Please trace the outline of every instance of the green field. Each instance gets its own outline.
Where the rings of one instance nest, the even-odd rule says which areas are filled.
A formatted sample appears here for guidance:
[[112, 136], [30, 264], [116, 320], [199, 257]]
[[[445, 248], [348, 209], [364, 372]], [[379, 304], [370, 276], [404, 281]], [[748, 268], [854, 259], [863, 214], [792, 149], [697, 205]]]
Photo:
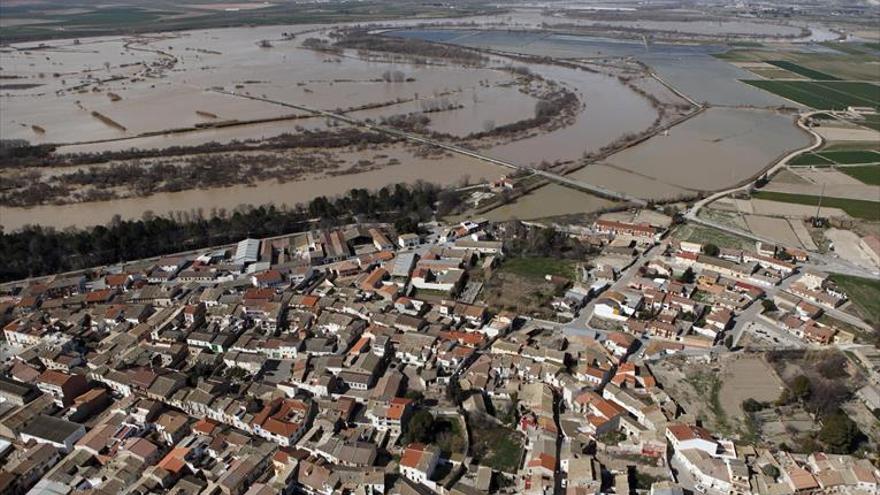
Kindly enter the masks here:
[[471, 434], [472, 450], [479, 463], [497, 470], [509, 473], [516, 473], [523, 455], [523, 445], [521, 434], [511, 428], [482, 420], [475, 420], [471, 428]]
[[867, 53], [865, 49], [868, 44], [847, 43], [831, 41], [827, 41], [819, 43], [819, 44], [846, 54], [853, 55], [862, 55]]
[[838, 170], [868, 185], [880, 185], [880, 165], [868, 165], [866, 166], [844, 167], [837, 168]]
[[537, 279], [543, 279], [545, 275], [550, 274], [574, 279], [576, 274], [574, 269], [575, 265], [573, 261], [548, 257], [519, 257], [505, 260], [501, 268], [504, 271], [528, 278]]
[[859, 124], [872, 129], [880, 131], [880, 114], [876, 115], [864, 115], [864, 121], [860, 122], [856, 122]]
[[[213, 0], [191, 0], [184, 2], [169, 0], [156, 0], [136, 6], [123, 2], [102, 4], [84, 0], [71, 0], [63, 2], [52, 0], [45, 2], [4, 2], [2, 8], [3, 20], [14, 21], [0, 29], [0, 41], [8, 43], [22, 41], [107, 35], [130, 35], [134, 33], [194, 29], [203, 29], [247, 25], [273, 25], [354, 22], [372, 22], [397, 18], [421, 18], [426, 19], [451, 16], [447, 5], [426, 3], [418, 0], [402, 0], [391, 2], [380, 0], [365, 0], [357, 2], [273, 2], [262, 8], [231, 12], [209, 8], [199, 8], [204, 4], [211, 4]], [[457, 17], [470, 15], [503, 13], [507, 9], [479, 4], [462, 4], [456, 6], [453, 16]]]
[[844, 290], [853, 304], [865, 320], [873, 324], [880, 322], [880, 281], [838, 274], [832, 274], [830, 278]]
[[[880, 221], [880, 202], [849, 199], [824, 197], [822, 199], [821, 206], [841, 209], [854, 218], [860, 218], [872, 221]], [[819, 201], [819, 196], [760, 191], [752, 194], [754, 198], [788, 203], [817, 206]]]
[[844, 110], [849, 106], [868, 106], [880, 108], [880, 86], [872, 83], [840, 81], [788, 81], [766, 80], [743, 80], [748, 84], [816, 109], [837, 110]]
[[754, 249], [754, 241], [712, 228], [690, 223], [679, 225], [674, 234], [676, 239], [703, 244], [711, 243], [721, 247], [727, 247], [741, 249]]
[[880, 151], [880, 142], [874, 141], [830, 141], [822, 149], [822, 151], [853, 150], [869, 150]]
[[838, 164], [854, 164], [873, 163], [880, 162], [880, 153], [869, 150], [847, 150], [843, 151], [823, 151], [818, 154], [824, 158]]
[[834, 163], [820, 155], [813, 153], [805, 153], [800, 155], [799, 155], [789, 161], [789, 165], [798, 166], [821, 165], [830, 165]]
[[815, 80], [839, 80], [839, 78], [832, 76], [816, 70], [814, 70], [792, 62], [781, 60], [771, 60], [766, 62], [768, 63], [786, 70], [809, 78]]

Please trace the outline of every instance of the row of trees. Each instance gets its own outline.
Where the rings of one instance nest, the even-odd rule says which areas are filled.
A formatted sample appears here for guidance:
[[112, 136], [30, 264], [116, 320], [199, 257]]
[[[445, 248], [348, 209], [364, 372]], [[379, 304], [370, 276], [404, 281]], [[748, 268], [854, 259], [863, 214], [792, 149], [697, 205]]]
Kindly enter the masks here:
[[236, 242], [248, 236], [263, 237], [301, 231], [317, 226], [327, 227], [349, 223], [355, 220], [393, 222], [403, 220], [414, 222], [430, 219], [440, 191], [439, 187], [424, 182], [410, 186], [399, 184], [377, 190], [353, 189], [343, 196], [334, 198], [319, 197], [306, 204], [288, 208], [269, 206], [241, 208], [229, 215], [220, 214], [205, 218], [200, 215], [189, 216], [185, 222], [183, 216], [155, 217], [149, 214], [140, 220], [122, 220], [117, 217], [110, 224], [82, 230], [70, 229], [61, 231], [39, 226], [28, 226], [15, 232], [7, 233], [0, 230], [0, 250], [5, 256], [4, 263], [0, 264], [0, 281], [7, 281], [142, 258]]
[[395, 141], [394, 137], [384, 134], [352, 127], [344, 127], [336, 130], [313, 130], [301, 129], [296, 134], [286, 133], [265, 139], [234, 140], [224, 143], [211, 142], [190, 146], [175, 146], [146, 149], [132, 148], [124, 150], [83, 153], [53, 154], [54, 147], [47, 145], [31, 145], [25, 141], [17, 140], [0, 141], [0, 168], [53, 167], [96, 164], [117, 161], [179, 156], [208, 153], [222, 153], [261, 150], [281, 150], [295, 148], [335, 148], [353, 145], [380, 144]]
[[[338, 39], [333, 45], [336, 49], [341, 48], [383, 52], [418, 57], [440, 58], [471, 66], [481, 66], [487, 62], [488, 58], [476, 51], [463, 47], [439, 44], [417, 39], [408, 39], [370, 34], [367, 29], [351, 29], [334, 33]], [[327, 48], [326, 43], [321, 46]]]

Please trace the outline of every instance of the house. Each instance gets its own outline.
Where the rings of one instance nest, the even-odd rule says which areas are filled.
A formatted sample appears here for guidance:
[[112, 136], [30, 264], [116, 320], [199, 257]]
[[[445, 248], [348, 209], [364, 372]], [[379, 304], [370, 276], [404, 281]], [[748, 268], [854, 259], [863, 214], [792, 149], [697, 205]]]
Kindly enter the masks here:
[[596, 300], [594, 308], [594, 314], [598, 317], [606, 319], [612, 319], [620, 321], [624, 321], [635, 314], [641, 305], [641, 297], [629, 297], [623, 293], [609, 290], [603, 293]]
[[189, 433], [189, 417], [185, 414], [173, 410], [162, 413], [155, 422], [156, 429], [159, 434], [165, 443], [169, 445], [175, 445]]
[[621, 357], [627, 355], [635, 346], [636, 340], [633, 336], [620, 332], [608, 332], [605, 341], [603, 342], [604, 346], [612, 352], [616, 356]]
[[254, 287], [263, 288], [273, 288], [281, 286], [285, 283], [284, 275], [278, 270], [271, 269], [256, 274], [251, 277], [251, 280]]
[[719, 443], [714, 439], [709, 431], [701, 427], [679, 423], [674, 423], [667, 426], [666, 437], [670, 442], [676, 451], [694, 449], [702, 451], [713, 456], [718, 454], [719, 450]]
[[398, 236], [398, 244], [402, 249], [411, 248], [420, 245], [420, 238], [417, 234], [411, 233], [406, 233]]
[[84, 436], [86, 432], [84, 426], [76, 423], [44, 414], [41, 414], [23, 428], [20, 435], [22, 442], [27, 442], [32, 440], [38, 443], [43, 443], [51, 445], [65, 452], [70, 452], [73, 448], [78, 440]]
[[0, 376], [0, 398], [3, 402], [7, 402], [17, 406], [21, 406], [32, 401], [41, 395], [40, 389], [28, 383], [21, 382]]
[[660, 232], [649, 224], [645, 223], [633, 224], [631, 223], [600, 219], [593, 223], [593, 230], [598, 233], [616, 236], [630, 236], [641, 242], [659, 242], [660, 238]]
[[406, 447], [399, 463], [401, 474], [405, 477], [417, 484], [426, 484], [431, 485], [429, 481], [435, 470], [440, 459], [440, 452], [439, 448], [433, 445], [426, 445], [419, 443], [412, 443]]
[[412, 400], [401, 397], [396, 397], [385, 403], [377, 403], [367, 410], [366, 417], [370, 420], [373, 427], [380, 431], [390, 431], [392, 435], [400, 435], [402, 432], [402, 428], [406, 423], [411, 413]]
[[418, 267], [413, 271], [411, 280], [413, 287], [419, 289], [440, 291], [450, 293], [456, 292], [464, 280], [465, 270], [458, 268], [432, 268]]
[[64, 407], [70, 406], [76, 398], [87, 391], [88, 387], [87, 381], [84, 375], [70, 374], [54, 370], [47, 370], [40, 375], [37, 379], [36, 384], [39, 389], [45, 393], [52, 395], [57, 405]]

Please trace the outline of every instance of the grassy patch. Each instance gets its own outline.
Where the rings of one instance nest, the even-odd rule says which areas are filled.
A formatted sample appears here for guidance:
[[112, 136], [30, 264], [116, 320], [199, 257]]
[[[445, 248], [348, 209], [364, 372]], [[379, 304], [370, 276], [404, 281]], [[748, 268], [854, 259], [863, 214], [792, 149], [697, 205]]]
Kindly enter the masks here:
[[818, 153], [824, 158], [832, 161], [838, 164], [855, 164], [880, 162], [880, 153], [870, 150], [846, 150], [842, 151], [825, 151]]
[[733, 41], [727, 44], [732, 47], [755, 48], [759, 48], [763, 46], [763, 44], [759, 42], [753, 41]]
[[523, 454], [523, 441], [521, 435], [513, 429], [495, 424], [484, 420], [477, 420], [471, 429], [473, 453], [479, 464], [501, 471], [509, 473], [515, 473], [519, 467], [519, 464]]
[[839, 274], [831, 274], [831, 280], [833, 281], [846, 292], [849, 298], [860, 314], [865, 320], [875, 325], [880, 323], [880, 281], [857, 277]]
[[844, 167], [838, 168], [838, 170], [868, 185], [880, 185], [880, 165], [866, 165], [868, 166]]
[[876, 130], [880, 131], [880, 115], [865, 115], [863, 120], [856, 123], [866, 127]]
[[857, 342], [863, 342], [870, 337], [862, 328], [855, 326], [826, 314], [821, 315], [817, 320], [820, 323], [853, 334]]
[[428, 289], [415, 289], [413, 293], [414, 297], [431, 301], [438, 301], [451, 299], [449, 292], [440, 290]]
[[840, 81], [789, 81], [767, 80], [744, 80], [743, 82], [788, 99], [816, 109], [843, 110], [850, 106], [863, 106], [880, 107], [880, 86], [871, 83]]
[[520, 257], [506, 260], [502, 267], [503, 271], [528, 278], [537, 279], [544, 279], [545, 275], [555, 275], [575, 279], [575, 263], [570, 260], [546, 257]]
[[839, 80], [838, 78], [803, 66], [792, 62], [781, 60], [773, 60], [771, 61], [767, 61], [767, 63], [786, 70], [809, 78], [815, 80]]
[[711, 243], [720, 246], [742, 249], [754, 249], [754, 242], [748, 239], [724, 232], [711, 228], [693, 224], [684, 224], [676, 230], [675, 237], [680, 240], [698, 243]]
[[822, 156], [814, 153], [805, 153], [800, 155], [799, 155], [789, 161], [789, 165], [798, 166], [823, 165], [829, 165], [833, 163], [833, 162]]
[[708, 399], [709, 408], [714, 418], [718, 430], [723, 433], [729, 433], [730, 429], [726, 413], [723, 408], [720, 401], [720, 391], [722, 384], [719, 378], [716, 374], [704, 372], [697, 372], [690, 375], [685, 379], [694, 389], [701, 396]]
[[819, 43], [822, 45], [849, 55], [862, 55], [866, 53], [859, 45], [851, 43], [845, 43], [829, 41]]
[[[880, 202], [840, 198], [832, 198], [826, 197], [822, 199], [821, 205], [825, 207], [837, 208], [841, 209], [854, 218], [860, 218], [873, 221], [880, 221]], [[752, 194], [754, 198], [781, 202], [814, 206], [818, 206], [820, 198], [819, 196], [760, 191]]]
[[833, 141], [828, 143], [823, 147], [822, 152], [841, 150], [871, 150], [880, 151], [880, 143], [872, 141]]

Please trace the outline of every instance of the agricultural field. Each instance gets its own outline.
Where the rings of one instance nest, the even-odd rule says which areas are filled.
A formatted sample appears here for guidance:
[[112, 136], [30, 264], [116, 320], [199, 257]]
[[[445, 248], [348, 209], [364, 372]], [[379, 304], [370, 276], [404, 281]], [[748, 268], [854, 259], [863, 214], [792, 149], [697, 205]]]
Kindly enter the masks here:
[[744, 80], [743, 82], [799, 103], [816, 109], [831, 110], [844, 110], [850, 106], [867, 106], [880, 108], [880, 86], [872, 83], [847, 81], [790, 81], [768, 80]]
[[862, 125], [871, 129], [875, 130], [880, 131], [880, 114], [876, 114], [874, 115], [865, 115], [863, 120], [859, 122]]
[[710, 243], [715, 245], [741, 249], [754, 249], [754, 242], [749, 239], [737, 236], [715, 229], [704, 227], [694, 224], [689, 224], [680, 225], [675, 233], [675, 237], [681, 240], [699, 243]]
[[880, 299], [877, 298], [877, 294], [880, 293], [880, 281], [869, 279], [838, 274], [832, 274], [830, 278], [845, 291], [855, 307], [862, 317], [872, 324], [876, 324], [880, 323]]
[[877, 76], [876, 66], [872, 63], [877, 56], [872, 53], [826, 53], [781, 50], [766, 48], [764, 49], [737, 49], [715, 55], [715, 57], [734, 63], [747, 63], [775, 61], [787, 61], [806, 68], [812, 70], [844, 80], [875, 80]]
[[[850, 199], [826, 197], [821, 199], [821, 203], [823, 207], [840, 208], [852, 217], [873, 221], [880, 221], [880, 202]], [[815, 206], [819, 204], [820, 197], [816, 196], [764, 191], [752, 193], [754, 198], [781, 202]]]
[[856, 179], [865, 184], [872, 185], [880, 185], [880, 166], [876, 165], [865, 165], [867, 166], [843, 167], [838, 170]]
[[841, 80], [838, 78], [824, 73], [795, 63], [782, 60], [773, 60], [771, 61], [767, 61], [767, 63], [788, 71], [801, 75], [814, 80]]
[[[26, 41], [51, 38], [66, 38], [149, 32], [160, 30], [168, 31], [211, 28], [247, 24], [255, 26], [264, 25], [344, 22], [351, 21], [365, 22], [375, 20], [395, 18], [432, 18], [449, 16], [449, 9], [445, 6], [407, 0], [392, 3], [378, 0], [332, 3], [321, 2], [312, 4], [277, 2], [208, 3], [204, 0], [179, 2], [164, 0], [146, 3], [142, 6], [121, 2], [117, 4], [105, 5], [79, 0], [68, 2], [14, 2], [3, 6], [4, 23], [0, 23], [0, 38], [4, 41]], [[499, 9], [458, 4], [455, 15], [473, 15], [498, 11]]]
[[829, 166], [833, 164], [833, 162], [816, 153], [810, 152], [799, 155], [788, 162], [789, 165], [794, 166]]
[[790, 161], [788, 165], [795, 166], [826, 166], [840, 164], [848, 165], [857, 164], [870, 164], [880, 162], [880, 152], [867, 149], [864, 150], [856, 149], [850, 150], [825, 150], [817, 152], [811, 152], [800, 155]]
[[841, 150], [839, 151], [826, 151], [820, 152], [820, 156], [837, 164], [863, 164], [880, 162], [880, 153], [872, 150]]

